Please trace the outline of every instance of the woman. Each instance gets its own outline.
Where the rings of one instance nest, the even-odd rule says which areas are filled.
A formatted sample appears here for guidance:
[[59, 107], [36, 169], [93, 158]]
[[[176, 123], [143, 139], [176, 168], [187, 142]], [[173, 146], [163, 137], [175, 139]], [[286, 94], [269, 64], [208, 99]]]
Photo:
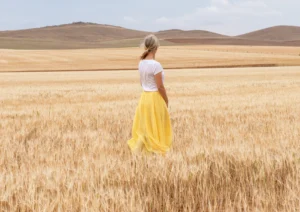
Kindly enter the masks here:
[[141, 60], [139, 64], [139, 68], [140, 80], [143, 91], [135, 115], [132, 130], [132, 139], [128, 141], [128, 145], [133, 152], [157, 153], [165, 155], [166, 152], [170, 149], [172, 142], [172, 131], [168, 108], [168, 99], [164, 85], [164, 72], [160, 63], [155, 60], [155, 56], [159, 46], [159, 41], [155, 35], [150, 35], [145, 38], [143, 43], [145, 50], [141, 57]]

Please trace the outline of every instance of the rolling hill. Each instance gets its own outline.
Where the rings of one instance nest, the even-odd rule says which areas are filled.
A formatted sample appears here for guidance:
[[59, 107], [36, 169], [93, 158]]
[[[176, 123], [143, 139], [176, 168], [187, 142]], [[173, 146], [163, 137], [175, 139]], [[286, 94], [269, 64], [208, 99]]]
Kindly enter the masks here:
[[35, 49], [44, 49], [77, 48], [84, 48], [105, 47], [107, 42], [109, 43], [107, 46], [113, 46], [116, 44], [112, 41], [127, 39], [130, 44], [134, 39], [143, 37], [149, 33], [147, 32], [133, 30], [115, 26], [90, 23], [76, 22], [76, 23], [38, 28], [22, 30], [0, 32], [0, 48]]
[[127, 39], [139, 37], [146, 35], [148, 33], [141, 31], [128, 29], [116, 26], [96, 24], [90, 23], [76, 22], [76, 23], [54, 26], [22, 30], [0, 32], [0, 37], [15, 38], [49, 39], [53, 39], [65, 41], [77, 41], [81, 42], [85, 41], [90, 42], [94, 42], [107, 40], [122, 39]]
[[300, 27], [294, 26], [276, 26], [274, 27], [267, 28], [265, 29], [259, 30], [245, 34], [238, 36], [239, 38], [253, 40], [270, 41], [283, 42], [287, 42], [296, 40], [300, 40]]
[[[96, 48], [104, 48], [137, 47], [145, 36], [151, 32], [128, 29], [122, 27], [92, 23], [76, 22], [76, 23], [30, 29], [9, 31], [4, 31], [0, 32], [0, 48], [5, 49], [73, 49]], [[277, 26], [237, 36], [228, 36], [202, 30], [194, 30], [186, 31], [178, 29], [166, 30], [153, 33], [160, 38], [162, 45], [245, 45], [268, 46], [300, 46], [300, 27], [290, 26]]]
[[212, 38], [226, 38], [230, 36], [228, 36], [219, 34], [207, 31], [201, 30], [193, 30], [187, 31], [176, 29], [172, 29], [174, 30], [170, 30], [160, 31], [156, 33], [155, 33], [159, 38], [164, 39], [188, 39], [195, 38], [199, 39]]

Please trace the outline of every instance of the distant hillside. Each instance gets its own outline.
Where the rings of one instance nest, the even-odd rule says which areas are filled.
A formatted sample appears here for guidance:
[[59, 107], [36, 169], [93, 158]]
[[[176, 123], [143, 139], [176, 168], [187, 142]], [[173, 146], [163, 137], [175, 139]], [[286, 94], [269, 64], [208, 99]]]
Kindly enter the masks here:
[[[0, 32], [0, 48], [13, 49], [72, 49], [95, 48], [108, 48], [135, 47], [139, 46], [143, 38], [151, 32], [141, 31], [115, 26], [91, 23], [77, 22], [76, 23], [22, 30], [6, 31]], [[193, 30], [187, 31], [176, 29], [154, 32], [159, 38], [162, 45], [245, 45], [278, 46], [300, 46], [300, 27], [286, 26], [277, 26], [234, 37], [219, 34], [202, 30]]]
[[187, 31], [176, 29], [172, 29], [174, 30], [170, 30], [160, 31], [156, 33], [155, 33], [159, 38], [166, 39], [184, 39], [189, 38], [187, 39], [194, 38], [200, 39], [205, 38], [227, 38], [228, 36], [223, 35], [207, 31], [201, 30], [193, 30]]
[[272, 27], [252, 32], [238, 36], [240, 38], [252, 40], [271, 41], [284, 42], [296, 40], [300, 40], [300, 27], [294, 26], [274, 26], [276, 27]]
[[[275, 42], [271, 41], [265, 41], [255, 40], [243, 39], [232, 37], [225, 37], [223, 38], [199, 38], [201, 39], [195, 38], [184, 38], [166, 39], [166, 41], [182, 45], [242, 45], [261, 46], [277, 46], [284, 45], [284, 43]], [[291, 43], [286, 43], [287, 46], [291, 46], [293, 44]]]
[[147, 34], [146, 32], [138, 31], [115, 26], [98, 24], [77, 22], [77, 23], [56, 26], [52, 26], [39, 28], [29, 29], [25, 30], [9, 31], [0, 32], [0, 37], [3, 38], [28, 39], [52, 39], [64, 41], [95, 42], [100, 41], [119, 39], [127, 39], [141, 37]]
[[[120, 43], [124, 46], [131, 46], [132, 42], [136, 44], [141, 41], [133, 41], [134, 39], [143, 37], [149, 33], [146, 32], [133, 30], [115, 26], [90, 23], [77, 22], [77, 23], [68, 24], [56, 26], [51, 26], [31, 29], [0, 32], [0, 48], [34, 49], [45, 49], [78, 48], [85, 48], [110, 47], [119, 46], [115, 43], [111, 43], [110, 41], [120, 40], [124, 40]], [[110, 42], [107, 46], [105, 42]]]

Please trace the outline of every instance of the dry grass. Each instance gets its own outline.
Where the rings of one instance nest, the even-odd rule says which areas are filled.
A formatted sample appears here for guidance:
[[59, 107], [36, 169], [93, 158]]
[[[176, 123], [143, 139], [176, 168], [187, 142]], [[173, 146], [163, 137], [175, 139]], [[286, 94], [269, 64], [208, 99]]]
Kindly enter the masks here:
[[39, 73], [0, 73], [0, 104], [1, 110], [0, 121], [0, 210], [9, 211], [139, 211], [300, 211], [300, 151], [299, 147], [300, 133], [300, 67], [270, 68], [182, 70], [166, 70], [167, 87], [171, 102], [170, 110], [174, 133], [174, 143], [172, 151], [164, 158], [157, 156], [150, 157], [132, 156], [125, 141], [130, 138], [131, 124], [140, 93], [137, 73], [132, 71], [99, 72]]
[[[129, 48], [113, 49], [102, 49], [70, 50], [0, 50], [0, 72], [7, 71], [42, 71], [65, 70], [83, 70], [136, 69], [138, 60], [138, 55], [142, 54], [142, 50], [138, 48]], [[300, 65], [300, 59], [299, 57], [300, 47], [262, 47], [240, 46], [165, 46], [160, 48], [157, 59], [163, 63], [165, 68], [186, 68], [209, 67], [255, 66], [289, 66]]]

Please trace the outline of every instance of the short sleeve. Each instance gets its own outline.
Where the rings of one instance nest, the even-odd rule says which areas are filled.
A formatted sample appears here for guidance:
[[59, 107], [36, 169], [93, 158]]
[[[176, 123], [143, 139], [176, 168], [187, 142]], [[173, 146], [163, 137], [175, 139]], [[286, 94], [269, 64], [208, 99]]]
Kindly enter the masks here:
[[160, 63], [156, 63], [154, 69], [154, 75], [155, 75], [163, 71], [163, 68], [161, 64]]

